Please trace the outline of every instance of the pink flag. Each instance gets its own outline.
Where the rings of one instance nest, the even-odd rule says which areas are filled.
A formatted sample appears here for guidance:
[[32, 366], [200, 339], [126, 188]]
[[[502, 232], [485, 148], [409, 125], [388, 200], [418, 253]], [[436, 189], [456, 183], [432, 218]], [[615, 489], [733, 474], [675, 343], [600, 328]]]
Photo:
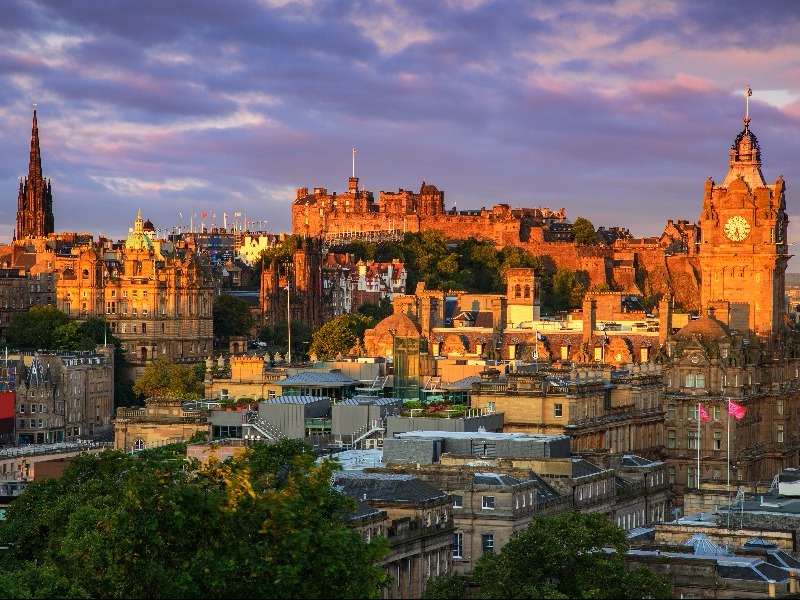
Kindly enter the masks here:
[[710, 417], [707, 412], [702, 406], [703, 405], [698, 405], [699, 411], [700, 420], [703, 421], [710, 421]]
[[729, 400], [729, 407], [728, 411], [730, 415], [734, 416], [735, 419], [740, 420], [744, 417], [746, 412], [746, 408], [734, 402]]

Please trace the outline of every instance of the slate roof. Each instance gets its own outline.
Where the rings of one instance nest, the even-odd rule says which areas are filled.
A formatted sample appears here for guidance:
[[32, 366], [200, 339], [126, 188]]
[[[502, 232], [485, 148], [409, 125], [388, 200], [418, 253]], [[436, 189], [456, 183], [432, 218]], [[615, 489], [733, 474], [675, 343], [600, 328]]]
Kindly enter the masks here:
[[352, 498], [365, 502], [374, 501], [386, 501], [415, 503], [444, 498], [447, 494], [414, 476], [408, 475], [377, 473], [337, 473], [333, 479], [333, 486]]
[[300, 395], [296, 396], [280, 396], [263, 401], [262, 403], [269, 404], [309, 404], [324, 401], [329, 401], [330, 399], [326, 397], [322, 397], [305, 395]]
[[717, 565], [717, 572], [720, 577], [728, 579], [733, 579], [749, 581], [769, 581], [782, 582], [789, 580], [789, 571], [775, 566], [762, 561], [750, 564], [744, 564], [737, 562], [723, 562], [719, 561]]
[[483, 473], [474, 473], [472, 481], [474, 485], [484, 485], [508, 487], [517, 485], [523, 481], [510, 476], [497, 473], [485, 472]]
[[664, 464], [659, 461], [653, 461], [649, 459], [636, 455], [630, 454], [626, 454], [623, 458], [623, 463], [622, 463], [624, 467], [634, 467], [651, 466], [657, 464]]
[[339, 372], [326, 372], [304, 371], [295, 375], [276, 382], [277, 385], [285, 386], [290, 385], [310, 385], [341, 386], [356, 385], [357, 381]]
[[783, 550], [767, 551], [765, 558], [766, 562], [774, 566], [792, 569], [800, 569], [800, 561]]
[[370, 405], [381, 406], [399, 404], [400, 398], [384, 397], [356, 396], [357, 397], [350, 398], [337, 403], [337, 406], [346, 405]]

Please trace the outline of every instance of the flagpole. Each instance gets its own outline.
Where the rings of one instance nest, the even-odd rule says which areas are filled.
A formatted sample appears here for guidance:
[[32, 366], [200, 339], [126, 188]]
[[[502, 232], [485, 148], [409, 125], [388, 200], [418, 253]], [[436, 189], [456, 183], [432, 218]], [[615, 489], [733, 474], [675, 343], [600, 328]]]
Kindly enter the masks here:
[[696, 482], [696, 486], [699, 491], [700, 488], [700, 431], [701, 433], [700, 426], [701, 421], [700, 414], [700, 405], [698, 402], [697, 408], [697, 412], [696, 416], [697, 418], [697, 467]]
[[290, 313], [290, 283], [287, 276], [287, 285], [286, 289], [287, 293], [287, 327], [288, 345], [287, 360], [287, 364], [291, 364], [291, 336]]
[[727, 488], [725, 489], [730, 490], [730, 420], [731, 416], [730, 411], [730, 399], [726, 398], [728, 404], [727, 417]]

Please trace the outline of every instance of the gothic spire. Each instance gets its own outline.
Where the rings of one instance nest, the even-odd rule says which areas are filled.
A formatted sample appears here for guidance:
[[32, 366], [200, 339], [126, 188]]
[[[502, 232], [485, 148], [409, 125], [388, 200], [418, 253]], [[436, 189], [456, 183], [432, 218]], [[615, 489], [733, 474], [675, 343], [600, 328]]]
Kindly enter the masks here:
[[34, 109], [33, 116], [29, 170], [29, 181], [39, 181], [42, 177], [41, 155], [39, 139], [37, 115], [36, 109]]

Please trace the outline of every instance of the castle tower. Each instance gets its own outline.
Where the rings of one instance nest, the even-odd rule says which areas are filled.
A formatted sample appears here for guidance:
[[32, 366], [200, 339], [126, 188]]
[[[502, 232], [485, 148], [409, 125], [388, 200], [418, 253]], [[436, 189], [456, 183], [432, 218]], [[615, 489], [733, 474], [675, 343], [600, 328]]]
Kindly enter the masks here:
[[34, 109], [31, 141], [31, 145], [28, 176], [20, 184], [18, 198], [18, 205], [16, 239], [33, 238], [43, 238], [54, 232], [54, 219], [52, 209], [52, 195], [50, 182], [43, 179], [42, 172], [37, 116], [36, 110]]
[[757, 138], [749, 128], [749, 113], [744, 120], [744, 129], [736, 136], [730, 152], [729, 170], [722, 185], [716, 185], [711, 177], [706, 183], [703, 209], [698, 223], [701, 233], [698, 255], [701, 267], [701, 306], [704, 310], [711, 302], [724, 301], [737, 304], [737, 320], [760, 337], [771, 337], [779, 332], [783, 324], [783, 298], [785, 291], [785, 273], [789, 257], [787, 242], [787, 219], [785, 197], [785, 185], [781, 175], [773, 185], [766, 184], [761, 169], [760, 147]]
[[534, 270], [529, 268], [509, 268], [507, 272], [507, 318], [512, 327], [524, 324], [530, 327], [534, 321], [540, 321], [540, 283], [536, 280]]

